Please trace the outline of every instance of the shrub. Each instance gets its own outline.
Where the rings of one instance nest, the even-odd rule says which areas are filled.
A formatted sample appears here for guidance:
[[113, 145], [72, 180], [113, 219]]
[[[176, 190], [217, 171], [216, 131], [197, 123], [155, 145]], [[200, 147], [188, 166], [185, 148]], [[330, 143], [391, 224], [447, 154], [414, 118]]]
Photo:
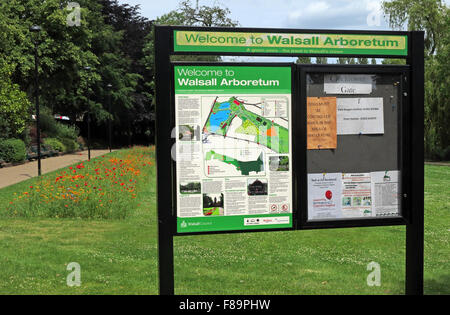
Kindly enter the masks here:
[[57, 137], [61, 139], [65, 138], [70, 139], [74, 141], [76, 141], [78, 137], [78, 131], [76, 127], [68, 126], [61, 123], [57, 123]]
[[41, 131], [51, 138], [57, 138], [59, 141], [64, 143], [65, 139], [69, 139], [75, 141], [77, 140], [79, 132], [77, 128], [72, 126], [68, 126], [55, 120], [50, 110], [50, 109], [43, 107], [40, 119], [41, 121]]
[[45, 107], [41, 107], [40, 119], [40, 123], [41, 131], [47, 135], [55, 139], [58, 135], [58, 124], [60, 124], [56, 121], [51, 113], [51, 110]]
[[66, 148], [64, 144], [62, 142], [55, 138], [47, 138], [44, 140], [44, 144], [49, 146], [54, 150], [56, 150], [60, 152], [66, 152]]
[[65, 149], [64, 153], [72, 153], [78, 150], [79, 146], [77, 142], [72, 139], [66, 138], [63, 138], [59, 139], [63, 145], [64, 145]]
[[77, 142], [79, 145], [80, 150], [85, 150], [83, 149], [87, 148], [87, 144], [84, 138], [80, 136], [77, 138]]
[[26, 148], [25, 144], [22, 140], [18, 139], [7, 139], [0, 141], [0, 158], [6, 161], [6, 162], [17, 163], [24, 161], [26, 158]]

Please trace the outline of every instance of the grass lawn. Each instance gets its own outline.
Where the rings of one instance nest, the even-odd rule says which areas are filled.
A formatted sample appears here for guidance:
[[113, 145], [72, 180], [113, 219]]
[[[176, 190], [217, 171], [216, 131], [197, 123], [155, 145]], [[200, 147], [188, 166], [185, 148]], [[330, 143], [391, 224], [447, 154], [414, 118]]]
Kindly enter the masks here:
[[[404, 294], [405, 227], [365, 228], [311, 231], [216, 235], [179, 237], [175, 239], [175, 294]], [[157, 240], [155, 176], [154, 168], [148, 179], [148, 183], [138, 197], [140, 207], [124, 220], [39, 219], [35, 218], [0, 218], [0, 294], [157, 294]], [[450, 166], [426, 166], [425, 267], [425, 294], [450, 294], [450, 250], [449, 246], [450, 220]], [[82, 287], [69, 288], [66, 284], [66, 265], [71, 262], [78, 262], [81, 266]], [[0, 190], [0, 209], [6, 207], [14, 192], [22, 191], [33, 184], [35, 180], [31, 180]], [[381, 267], [381, 287], [367, 287], [366, 280], [368, 273], [366, 265], [372, 261], [378, 262]]]

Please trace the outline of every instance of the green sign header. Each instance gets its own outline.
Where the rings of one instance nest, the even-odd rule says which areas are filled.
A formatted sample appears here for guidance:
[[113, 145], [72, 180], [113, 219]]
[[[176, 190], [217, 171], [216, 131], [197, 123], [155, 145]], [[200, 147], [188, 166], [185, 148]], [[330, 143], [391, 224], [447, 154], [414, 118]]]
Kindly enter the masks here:
[[219, 66], [174, 66], [175, 75], [175, 92], [179, 94], [196, 94], [200, 93], [209, 94], [216, 94], [219, 92], [227, 92], [236, 94], [240, 92], [247, 94], [268, 93], [291, 94], [291, 68], [287, 66], [281, 67]]
[[346, 54], [379, 55], [407, 56], [408, 52], [407, 45], [407, 36], [401, 35], [385, 35], [331, 34], [265, 33], [227, 32], [198, 31], [174, 31], [174, 52], [213, 52], [236, 53], [270, 53], [293, 54], [329, 54], [342, 55]]

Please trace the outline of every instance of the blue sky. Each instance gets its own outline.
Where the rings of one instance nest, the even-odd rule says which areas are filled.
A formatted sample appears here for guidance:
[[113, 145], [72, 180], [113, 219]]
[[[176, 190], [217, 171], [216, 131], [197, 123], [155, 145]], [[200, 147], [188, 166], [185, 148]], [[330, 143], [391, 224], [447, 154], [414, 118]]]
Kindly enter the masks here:
[[[381, 10], [381, 0], [199, 0], [199, 5], [219, 5], [230, 9], [232, 19], [238, 21], [240, 27], [250, 27], [320, 29], [390, 30], [385, 18]], [[121, 3], [127, 3], [131, 5], [140, 5], [142, 15], [152, 20], [179, 7], [180, 0], [117, 0]], [[285, 57], [224, 57], [225, 61], [293, 61], [297, 58]], [[444, 0], [449, 5], [450, 0]], [[193, 4], [197, 0], [191, 0]]]
[[[308, 0], [200, 0], [201, 5], [211, 5], [216, 4], [228, 7], [232, 11], [231, 15], [232, 19], [237, 20], [242, 27], [263, 27], [286, 28], [334, 29], [352, 29], [385, 30], [389, 28], [379, 8], [381, 1], [377, 0], [318, 0], [314, 1]], [[127, 3], [131, 5], [141, 5], [142, 16], [153, 19], [177, 8], [180, 0], [166, 0], [162, 1], [156, 0], [119, 0], [120, 3]], [[367, 18], [371, 13], [372, 21], [376, 22], [375, 16], [378, 11], [381, 14], [380, 25], [368, 25]], [[195, 0], [191, 1], [195, 4]]]

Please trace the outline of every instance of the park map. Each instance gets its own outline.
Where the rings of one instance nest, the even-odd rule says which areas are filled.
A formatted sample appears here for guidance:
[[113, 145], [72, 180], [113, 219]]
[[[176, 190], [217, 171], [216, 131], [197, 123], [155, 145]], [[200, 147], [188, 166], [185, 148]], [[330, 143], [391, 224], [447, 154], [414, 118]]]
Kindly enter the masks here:
[[[221, 136], [231, 138], [249, 143], [252, 142], [265, 147], [279, 154], [289, 153], [289, 134], [288, 129], [280, 125], [269, 119], [255, 113], [247, 109], [246, 106], [252, 106], [262, 110], [259, 104], [249, 104], [242, 101], [235, 97], [232, 97], [228, 100], [220, 103], [216, 97], [203, 128], [204, 139], [211, 135]], [[240, 161], [232, 157], [217, 153], [212, 150], [206, 153], [206, 160], [215, 159], [234, 166], [243, 175], [248, 175], [252, 172], [258, 173], [264, 170], [264, 160], [263, 153], [254, 161]], [[228, 133], [235, 118], [239, 118], [242, 123], [236, 130], [233, 137], [229, 136]], [[253, 136], [253, 141], [246, 138], [239, 138], [239, 134]]]

